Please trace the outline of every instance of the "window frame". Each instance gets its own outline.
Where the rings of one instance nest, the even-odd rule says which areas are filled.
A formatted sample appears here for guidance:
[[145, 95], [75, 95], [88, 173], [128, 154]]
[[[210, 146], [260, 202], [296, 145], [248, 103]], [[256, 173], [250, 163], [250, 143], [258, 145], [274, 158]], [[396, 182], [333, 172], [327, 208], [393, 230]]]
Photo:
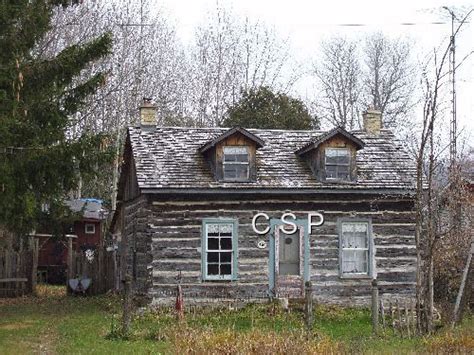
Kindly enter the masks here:
[[[351, 149], [347, 147], [325, 147], [324, 152], [324, 172], [325, 180], [329, 181], [346, 182], [352, 182], [351, 163], [352, 158], [351, 153]], [[335, 150], [340, 151], [344, 150], [348, 152], [348, 163], [343, 165], [344, 164], [328, 164], [327, 159], [328, 157], [328, 153], [327, 155], [328, 150]], [[327, 168], [328, 165], [331, 166], [335, 166], [336, 168], [336, 174], [337, 176], [338, 167], [343, 166], [347, 166], [348, 178], [344, 179], [336, 177], [336, 178], [332, 177], [328, 177], [328, 173]]]
[[[349, 278], [370, 279], [374, 277], [375, 273], [375, 251], [373, 236], [372, 226], [372, 222], [370, 218], [338, 218], [337, 223], [338, 234], [339, 244], [339, 278]], [[368, 248], [367, 257], [367, 273], [343, 273], [343, 250], [348, 248], [343, 248], [343, 239], [342, 226], [346, 223], [363, 223], [367, 225], [367, 250]]]
[[[242, 182], [246, 182], [250, 180], [250, 147], [246, 145], [226, 145], [222, 147], [222, 180], [225, 181]], [[245, 149], [247, 153], [247, 162], [226, 162], [225, 157], [226, 156], [225, 152], [226, 148], [245, 148]], [[247, 167], [247, 171], [246, 178], [226, 178], [225, 173], [225, 166], [228, 165], [238, 165], [245, 166]]]
[[[87, 234], [95, 234], [96, 230], [96, 228], [94, 227], [96, 227], [94, 223], [85, 223], [84, 228], [84, 233]], [[92, 231], [88, 231], [88, 227], [89, 227], [92, 226]]]
[[[238, 274], [238, 223], [237, 219], [221, 218], [206, 218], [202, 220], [201, 241], [201, 273], [203, 281], [233, 281], [237, 280]], [[232, 224], [232, 246], [231, 269], [231, 274], [227, 275], [207, 275], [207, 265], [208, 241], [207, 230], [208, 226], [213, 224]]]

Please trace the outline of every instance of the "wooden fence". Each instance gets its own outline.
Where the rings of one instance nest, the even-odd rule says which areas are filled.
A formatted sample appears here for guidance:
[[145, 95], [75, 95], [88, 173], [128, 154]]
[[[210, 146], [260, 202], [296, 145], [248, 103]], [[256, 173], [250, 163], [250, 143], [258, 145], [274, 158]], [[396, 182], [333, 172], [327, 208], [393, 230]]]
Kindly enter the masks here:
[[38, 244], [36, 240], [32, 240], [30, 244], [30, 248], [17, 251], [9, 249], [0, 249], [0, 298], [5, 297], [16, 297], [31, 293], [35, 290], [37, 273], [38, 251]]
[[399, 333], [401, 337], [411, 337], [417, 334], [417, 325], [416, 304], [414, 300], [407, 300], [409, 299], [399, 300], [397, 299], [393, 301], [389, 300], [380, 300], [380, 306], [379, 311], [381, 323], [383, 329], [391, 329], [395, 332]]
[[78, 251], [80, 252], [72, 251], [72, 257], [68, 258], [68, 262], [72, 264], [68, 271], [68, 279], [72, 279], [76, 278], [81, 279], [87, 278], [91, 279], [91, 283], [85, 294], [94, 295], [102, 294], [115, 289], [116, 285], [116, 268], [115, 253], [104, 249], [105, 248], [98, 248], [93, 251]]

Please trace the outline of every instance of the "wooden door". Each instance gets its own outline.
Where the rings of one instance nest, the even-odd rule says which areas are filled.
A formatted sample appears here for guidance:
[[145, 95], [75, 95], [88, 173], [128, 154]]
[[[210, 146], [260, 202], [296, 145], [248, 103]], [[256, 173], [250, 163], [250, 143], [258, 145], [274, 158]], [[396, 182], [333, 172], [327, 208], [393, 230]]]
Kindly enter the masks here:
[[303, 264], [304, 232], [303, 227], [299, 226], [295, 233], [288, 234], [279, 227], [275, 228], [275, 292], [277, 297], [300, 298], [303, 294], [303, 284], [304, 262]]

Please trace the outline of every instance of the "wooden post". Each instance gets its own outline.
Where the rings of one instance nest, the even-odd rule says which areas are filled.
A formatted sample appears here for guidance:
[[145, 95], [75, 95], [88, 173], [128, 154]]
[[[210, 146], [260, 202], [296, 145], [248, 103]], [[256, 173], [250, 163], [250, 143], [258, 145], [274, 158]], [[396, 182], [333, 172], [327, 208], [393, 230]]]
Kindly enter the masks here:
[[403, 332], [402, 321], [400, 305], [399, 299], [397, 299], [396, 302], [397, 313], [398, 323], [399, 331], [401, 336], [403, 337]]
[[113, 275], [114, 279], [114, 291], [117, 292], [120, 290], [120, 281], [118, 265], [117, 258], [117, 250], [115, 245], [114, 243], [113, 257], [113, 261], [114, 271]]
[[414, 336], [417, 334], [417, 330], [416, 311], [416, 304], [414, 300], [412, 299], [410, 303], [411, 318], [412, 326], [412, 332]]
[[308, 331], [312, 330], [313, 316], [313, 306], [312, 289], [312, 285], [311, 281], [306, 281], [305, 284], [305, 321], [306, 327]]
[[463, 273], [461, 283], [456, 300], [453, 314], [452, 329], [460, 319], [460, 315], [461, 303], [463, 297], [464, 291], [472, 261], [472, 256], [474, 253], [474, 240], [472, 241], [471, 242], [471, 247], [466, 263]]
[[385, 313], [385, 309], [383, 301], [383, 299], [380, 299], [380, 308], [382, 320], [382, 326], [385, 331], [386, 328]]
[[131, 294], [132, 292], [131, 287], [132, 279], [131, 277], [128, 273], [125, 277], [124, 284], [123, 308], [122, 331], [122, 335], [126, 336], [129, 334], [131, 319], [131, 303], [132, 299]]
[[35, 237], [33, 237], [32, 242], [32, 263], [31, 280], [32, 294], [36, 296], [37, 275], [38, 262], [39, 246], [39, 239]]
[[372, 298], [371, 302], [372, 320], [372, 325], [373, 333], [376, 334], [378, 333], [378, 329], [379, 323], [378, 315], [379, 295], [378, 287], [376, 279], [372, 279]]
[[72, 238], [68, 236], [68, 248], [67, 267], [67, 277], [66, 281], [67, 293], [70, 293], [69, 280], [73, 278], [74, 277], [73, 272], [73, 249]]
[[404, 305], [404, 312], [405, 320], [406, 324], [405, 324], [408, 338], [409, 337], [411, 337], [410, 325], [409, 308], [409, 304], [407, 300], [405, 300]]

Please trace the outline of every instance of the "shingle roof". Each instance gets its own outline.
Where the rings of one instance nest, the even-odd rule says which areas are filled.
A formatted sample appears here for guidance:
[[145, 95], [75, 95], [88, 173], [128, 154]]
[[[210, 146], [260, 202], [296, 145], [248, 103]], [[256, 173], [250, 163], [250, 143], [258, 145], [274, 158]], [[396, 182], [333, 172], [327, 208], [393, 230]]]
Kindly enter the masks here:
[[199, 148], [226, 132], [226, 128], [204, 128], [158, 127], [153, 130], [142, 130], [138, 127], [130, 127], [128, 131], [135, 164], [139, 189], [178, 189], [183, 188], [230, 189], [241, 188], [290, 189], [300, 188], [315, 189], [323, 188], [354, 189], [413, 189], [415, 185], [416, 168], [414, 163], [390, 131], [382, 130], [379, 136], [373, 136], [361, 131], [350, 132], [365, 143], [365, 147], [357, 152], [357, 183], [331, 183], [318, 181], [305, 160], [297, 156], [295, 152], [327, 132], [321, 131], [269, 130], [248, 129], [248, 131], [263, 140], [265, 145], [256, 152], [257, 178], [255, 182], [224, 182], [215, 180]]
[[68, 205], [73, 212], [82, 212], [84, 218], [101, 220], [107, 218], [107, 210], [103, 206], [102, 200], [91, 198], [85, 198], [81, 199], [75, 199], [66, 201], [65, 204]]

